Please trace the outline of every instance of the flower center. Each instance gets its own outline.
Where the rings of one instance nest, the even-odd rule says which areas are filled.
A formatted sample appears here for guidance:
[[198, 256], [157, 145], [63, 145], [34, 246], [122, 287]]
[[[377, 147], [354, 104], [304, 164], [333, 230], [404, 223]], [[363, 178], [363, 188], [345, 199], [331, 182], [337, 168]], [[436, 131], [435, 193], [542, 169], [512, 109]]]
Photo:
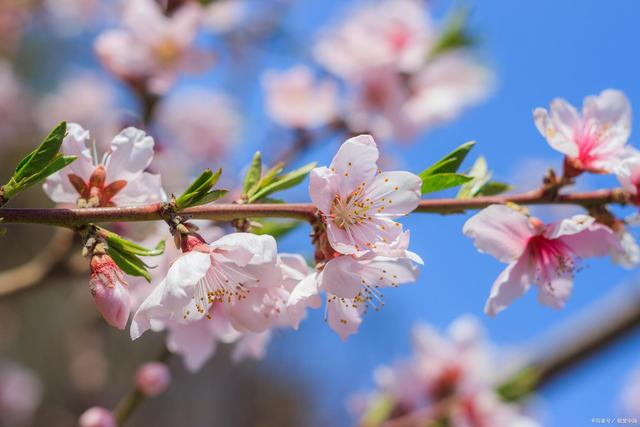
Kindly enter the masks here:
[[172, 62], [179, 56], [181, 51], [179, 47], [173, 40], [169, 39], [165, 39], [160, 43], [155, 46], [153, 50], [156, 57], [158, 61], [162, 64], [167, 64]]
[[105, 207], [112, 207], [116, 205], [112, 202], [112, 198], [124, 188], [127, 184], [127, 180], [117, 180], [105, 186], [106, 174], [104, 167], [100, 165], [95, 170], [87, 182], [77, 175], [70, 173], [67, 177], [80, 196], [76, 201], [78, 208]]
[[575, 262], [570, 248], [560, 241], [556, 239], [549, 239], [540, 235], [532, 237], [529, 241], [529, 251], [534, 262], [539, 282], [548, 285], [556, 277], [567, 275], [572, 275], [576, 269]]
[[334, 223], [337, 227], [344, 230], [348, 229], [350, 225], [362, 224], [366, 221], [371, 220], [371, 216], [367, 214], [374, 202], [368, 198], [363, 199], [363, 195], [366, 184], [362, 183], [344, 200], [340, 195], [336, 195], [333, 201], [330, 212], [330, 216]]

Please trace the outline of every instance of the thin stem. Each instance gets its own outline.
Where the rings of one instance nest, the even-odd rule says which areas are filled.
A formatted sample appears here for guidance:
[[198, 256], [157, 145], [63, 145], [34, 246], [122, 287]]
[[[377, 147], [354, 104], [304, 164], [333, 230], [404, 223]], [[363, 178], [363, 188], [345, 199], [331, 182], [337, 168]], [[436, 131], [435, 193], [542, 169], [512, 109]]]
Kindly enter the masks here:
[[[553, 197], [541, 190], [511, 195], [480, 197], [469, 199], [430, 199], [422, 200], [414, 212], [448, 214], [480, 209], [493, 204], [515, 203], [523, 205], [557, 204], [582, 206], [586, 208], [610, 204], [624, 205], [635, 201], [635, 196], [625, 193], [620, 189], [613, 189], [569, 194], [563, 194]], [[151, 221], [162, 219], [161, 203], [143, 206], [123, 208], [55, 209], [14, 209], [6, 208], [0, 209], [0, 216], [5, 224], [12, 223], [27, 223], [46, 224], [74, 228], [90, 223], [114, 222]], [[288, 218], [311, 221], [316, 218], [316, 209], [311, 203], [284, 203], [282, 204], [214, 204], [184, 209], [179, 213], [197, 219], [228, 221], [236, 219], [270, 217]]]
[[[118, 426], [123, 426], [128, 419], [135, 411], [146, 399], [146, 397], [138, 388], [134, 387], [130, 392], [123, 396], [114, 409], [114, 415]], [[163, 347], [162, 351], [155, 360], [159, 362], [165, 363], [170, 359], [171, 354], [167, 348]]]

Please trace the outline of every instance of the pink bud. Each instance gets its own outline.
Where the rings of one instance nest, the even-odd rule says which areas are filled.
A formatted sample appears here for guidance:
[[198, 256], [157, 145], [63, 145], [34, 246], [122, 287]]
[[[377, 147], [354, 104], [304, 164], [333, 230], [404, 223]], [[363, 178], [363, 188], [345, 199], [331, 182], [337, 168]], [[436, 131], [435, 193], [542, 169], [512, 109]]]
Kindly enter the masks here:
[[123, 273], [110, 256], [106, 255], [96, 255], [92, 257], [90, 267], [91, 271], [90, 284], [90, 290], [97, 308], [107, 322], [111, 325], [120, 329], [125, 329], [129, 317], [131, 301], [127, 283], [124, 279]]
[[117, 427], [117, 425], [113, 415], [110, 411], [104, 408], [100, 407], [92, 407], [84, 412], [79, 419], [79, 427]]
[[155, 396], [160, 394], [166, 390], [170, 382], [171, 378], [169, 370], [166, 364], [159, 362], [149, 362], [142, 365], [136, 372], [135, 380], [137, 388], [146, 396]]

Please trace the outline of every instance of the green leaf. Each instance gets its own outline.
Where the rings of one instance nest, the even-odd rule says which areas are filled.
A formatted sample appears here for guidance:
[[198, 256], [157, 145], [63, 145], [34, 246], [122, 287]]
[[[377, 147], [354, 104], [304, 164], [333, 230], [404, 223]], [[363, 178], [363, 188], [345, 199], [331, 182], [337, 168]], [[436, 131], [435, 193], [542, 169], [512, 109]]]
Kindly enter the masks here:
[[219, 199], [228, 193], [228, 190], [224, 189], [217, 189], [208, 193], [203, 196], [193, 200], [189, 206], [197, 206], [202, 205], [213, 202]]
[[243, 194], [247, 195], [249, 191], [257, 184], [261, 177], [262, 173], [262, 163], [261, 154], [259, 150], [254, 154], [251, 165], [245, 176], [243, 183]]
[[304, 223], [301, 221], [266, 221], [258, 218], [257, 222], [261, 223], [262, 226], [258, 228], [256, 227], [251, 230], [254, 234], [263, 235], [270, 235], [276, 238], [281, 237], [289, 233]]
[[473, 178], [470, 182], [464, 184], [456, 196], [462, 199], [475, 197], [482, 186], [484, 186], [490, 179], [492, 175], [488, 167], [487, 161], [483, 156], [479, 156], [474, 163], [467, 175]]
[[142, 256], [157, 256], [163, 254], [165, 247], [165, 241], [161, 240], [154, 249], [148, 249], [123, 238], [117, 234], [103, 228], [98, 228], [100, 235], [104, 237], [110, 248], [114, 248], [120, 252], [125, 253]]
[[476, 196], [491, 196], [501, 194], [511, 190], [512, 186], [506, 183], [498, 181], [490, 181], [483, 186], [478, 192]]
[[44, 168], [55, 158], [58, 153], [66, 132], [66, 122], [62, 122], [55, 127], [38, 147], [31, 153], [18, 163], [13, 179], [18, 182], [25, 178], [40, 172]]
[[20, 189], [21, 191], [28, 187], [32, 186], [45, 179], [49, 176], [57, 172], [70, 164], [78, 158], [75, 156], [63, 156], [62, 154], [58, 154], [46, 167], [36, 174], [30, 176], [19, 183]]
[[534, 366], [528, 366], [516, 373], [510, 378], [497, 387], [496, 391], [503, 400], [509, 402], [520, 400], [534, 391], [540, 379], [540, 370]]
[[278, 164], [269, 169], [253, 188], [252, 188], [246, 193], [249, 199], [260, 189], [270, 185], [283, 170], [284, 164], [279, 162]]
[[315, 166], [317, 162], [313, 162], [291, 172], [275, 178], [273, 182], [265, 187], [259, 189], [258, 192], [249, 198], [249, 203], [256, 201], [273, 193], [293, 187], [301, 183]]
[[210, 191], [217, 182], [222, 173], [222, 169], [220, 169], [214, 173], [210, 169], [206, 169], [188, 188], [181, 196], [176, 199], [176, 207], [180, 210], [196, 204], [203, 204], [198, 202], [205, 198]]
[[435, 42], [428, 56], [432, 59], [441, 54], [457, 49], [465, 48], [475, 45], [476, 39], [467, 33], [467, 25], [470, 12], [469, 8], [457, 8], [450, 16], [447, 20], [439, 38]]
[[376, 427], [381, 425], [389, 419], [395, 406], [395, 402], [391, 396], [385, 394], [385, 395], [376, 396], [369, 408], [368, 408], [361, 421], [360, 425], [364, 427]]
[[115, 247], [108, 247], [108, 253], [117, 265], [127, 274], [132, 276], [143, 277], [149, 282], [152, 280], [145, 264], [136, 256], [125, 252], [121, 252]]
[[456, 173], [469, 152], [475, 146], [475, 141], [470, 141], [461, 145], [434, 164], [420, 173], [420, 177], [423, 178], [426, 176], [444, 173]]
[[454, 173], [439, 173], [441, 174], [429, 175], [423, 178], [422, 183], [422, 194], [427, 194], [451, 188], [458, 186], [470, 181], [473, 178]]

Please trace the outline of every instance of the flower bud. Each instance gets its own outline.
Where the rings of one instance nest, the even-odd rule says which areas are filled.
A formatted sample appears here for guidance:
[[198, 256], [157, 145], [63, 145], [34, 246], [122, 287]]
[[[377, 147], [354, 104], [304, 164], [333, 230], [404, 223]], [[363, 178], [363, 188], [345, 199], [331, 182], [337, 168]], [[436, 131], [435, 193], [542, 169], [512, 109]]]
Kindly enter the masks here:
[[169, 370], [166, 364], [159, 362], [148, 362], [139, 367], [135, 376], [135, 382], [138, 389], [146, 396], [150, 397], [158, 395], [165, 391], [170, 383], [171, 377]]
[[127, 283], [124, 279], [123, 273], [110, 256], [106, 255], [94, 255], [91, 260], [90, 267], [91, 272], [90, 283], [90, 290], [97, 308], [107, 322], [111, 325], [120, 329], [124, 329], [128, 320], [130, 311], [131, 301]]
[[79, 427], [117, 427], [115, 419], [112, 413], [108, 410], [101, 407], [92, 407], [84, 412], [79, 419]]

